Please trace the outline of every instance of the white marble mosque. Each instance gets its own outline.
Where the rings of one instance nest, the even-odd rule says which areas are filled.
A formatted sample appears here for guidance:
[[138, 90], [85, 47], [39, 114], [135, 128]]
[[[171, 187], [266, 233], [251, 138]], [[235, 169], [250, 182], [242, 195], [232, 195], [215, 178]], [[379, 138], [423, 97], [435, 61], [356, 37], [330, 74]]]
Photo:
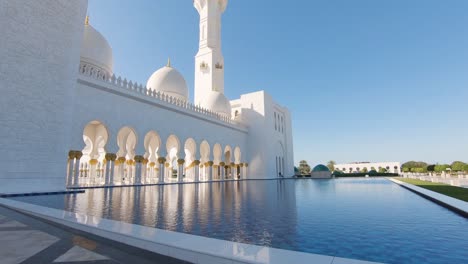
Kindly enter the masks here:
[[86, 13], [88, 4], [86, 0], [72, 1], [51, 1], [46, 5], [32, 1], [7, 1], [5, 8], [10, 15], [0, 16], [4, 38], [0, 58], [2, 65], [0, 83], [6, 90], [1, 100], [1, 121], [9, 128], [0, 132], [1, 143], [9, 152], [2, 155], [0, 163], [0, 186], [9, 190], [44, 190], [92, 186], [133, 185], [247, 179], [261, 179], [292, 176], [294, 172], [291, 115], [287, 108], [279, 104], [264, 90], [241, 95], [236, 99], [228, 99], [224, 94], [224, 71], [227, 66], [222, 55], [221, 38], [221, 18], [228, 5], [228, 0], [194, 0], [193, 4], [200, 17], [199, 50], [194, 59], [194, 102], [189, 99], [189, 85], [169, 60], [165, 66], [148, 75], [147, 83], [139, 83], [114, 74], [114, 62], [112, 44], [95, 28]]

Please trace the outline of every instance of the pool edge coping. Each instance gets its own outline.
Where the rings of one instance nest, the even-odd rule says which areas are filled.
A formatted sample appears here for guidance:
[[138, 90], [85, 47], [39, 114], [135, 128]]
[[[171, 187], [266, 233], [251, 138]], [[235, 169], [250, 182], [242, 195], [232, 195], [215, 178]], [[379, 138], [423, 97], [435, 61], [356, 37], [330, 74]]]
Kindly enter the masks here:
[[400, 181], [394, 178], [386, 178], [389, 180], [400, 186], [421, 196], [439, 205], [451, 210], [460, 215], [468, 219], [468, 203], [464, 201], [433, 191], [411, 184]]
[[[0, 198], [0, 205], [43, 220], [52, 222], [56, 224], [88, 233], [110, 240], [115, 241], [152, 252], [194, 263], [230, 263], [234, 264], [245, 263], [282, 263], [286, 261], [296, 263], [295, 261], [322, 264], [371, 264], [375, 262], [302, 252], [235, 242], [154, 228], [108, 219], [60, 210], [4, 198]], [[208, 244], [214, 248], [207, 248]]]

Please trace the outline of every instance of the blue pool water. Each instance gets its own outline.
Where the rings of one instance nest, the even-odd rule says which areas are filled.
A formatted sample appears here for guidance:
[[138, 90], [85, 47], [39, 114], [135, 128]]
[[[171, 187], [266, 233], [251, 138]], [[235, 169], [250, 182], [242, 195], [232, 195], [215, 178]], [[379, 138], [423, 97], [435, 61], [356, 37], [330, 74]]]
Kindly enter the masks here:
[[354, 179], [327, 180], [286, 180], [227, 182], [223, 183], [175, 185], [87, 190], [84, 194], [26, 197], [13, 198], [40, 205], [153, 227], [221, 239], [299, 251], [365, 260], [392, 263], [468, 263], [468, 220], [385, 179]]

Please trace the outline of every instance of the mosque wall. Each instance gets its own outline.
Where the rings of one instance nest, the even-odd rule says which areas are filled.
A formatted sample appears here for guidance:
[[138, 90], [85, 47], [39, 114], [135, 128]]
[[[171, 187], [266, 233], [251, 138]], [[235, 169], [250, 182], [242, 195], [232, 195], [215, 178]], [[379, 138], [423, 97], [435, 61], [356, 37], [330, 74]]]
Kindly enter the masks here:
[[294, 175], [292, 135], [290, 116], [289, 111], [275, 103], [270, 95], [263, 91], [256, 92], [242, 95], [240, 99], [233, 101], [234, 106], [233, 111], [241, 111], [239, 119], [249, 127], [249, 136], [247, 140], [247, 150], [249, 157], [250, 170], [256, 172], [266, 178], [275, 178], [281, 176], [288, 177]]
[[65, 185], [66, 165], [69, 138], [71, 129], [71, 103], [76, 82], [84, 20], [87, 8], [87, 0], [38, 0], [36, 1], [0, 1], [0, 24], [2, 35], [0, 39], [0, 85], [2, 94], [0, 98], [0, 145], [3, 149], [0, 153], [0, 193], [15, 191], [20, 192], [48, 190], [62, 190]]

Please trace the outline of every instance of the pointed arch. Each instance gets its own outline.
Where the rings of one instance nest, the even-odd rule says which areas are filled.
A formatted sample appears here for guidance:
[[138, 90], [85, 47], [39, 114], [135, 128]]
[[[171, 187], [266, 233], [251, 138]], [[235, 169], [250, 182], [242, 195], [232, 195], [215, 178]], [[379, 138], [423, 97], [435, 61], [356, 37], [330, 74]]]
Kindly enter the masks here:
[[234, 161], [236, 164], [240, 164], [241, 162], [241, 151], [240, 147], [236, 146], [238, 147], [235, 147], [234, 152]]
[[95, 120], [88, 123], [85, 127], [83, 131], [83, 139], [85, 146], [82, 151], [83, 155], [82, 159], [87, 160], [94, 159], [103, 160], [106, 153], [105, 147], [108, 141], [109, 135], [107, 127], [100, 121]]
[[137, 139], [137, 134], [134, 129], [128, 126], [125, 126], [120, 129], [117, 135], [117, 144], [119, 148], [119, 152], [118, 150], [117, 155], [119, 157], [124, 157], [128, 160], [132, 160], [135, 155], [135, 150], [138, 138]]
[[211, 151], [209, 143], [205, 140], [203, 140], [200, 145], [200, 158], [202, 163], [204, 163], [210, 161], [210, 157]]
[[215, 164], [219, 164], [222, 160], [222, 148], [220, 144], [218, 143], [216, 143], [213, 148], [213, 160]]
[[146, 135], [144, 139], [145, 155], [143, 156], [151, 162], [156, 162], [159, 156], [159, 150], [161, 146], [161, 140], [159, 134], [155, 131], [149, 131]]

